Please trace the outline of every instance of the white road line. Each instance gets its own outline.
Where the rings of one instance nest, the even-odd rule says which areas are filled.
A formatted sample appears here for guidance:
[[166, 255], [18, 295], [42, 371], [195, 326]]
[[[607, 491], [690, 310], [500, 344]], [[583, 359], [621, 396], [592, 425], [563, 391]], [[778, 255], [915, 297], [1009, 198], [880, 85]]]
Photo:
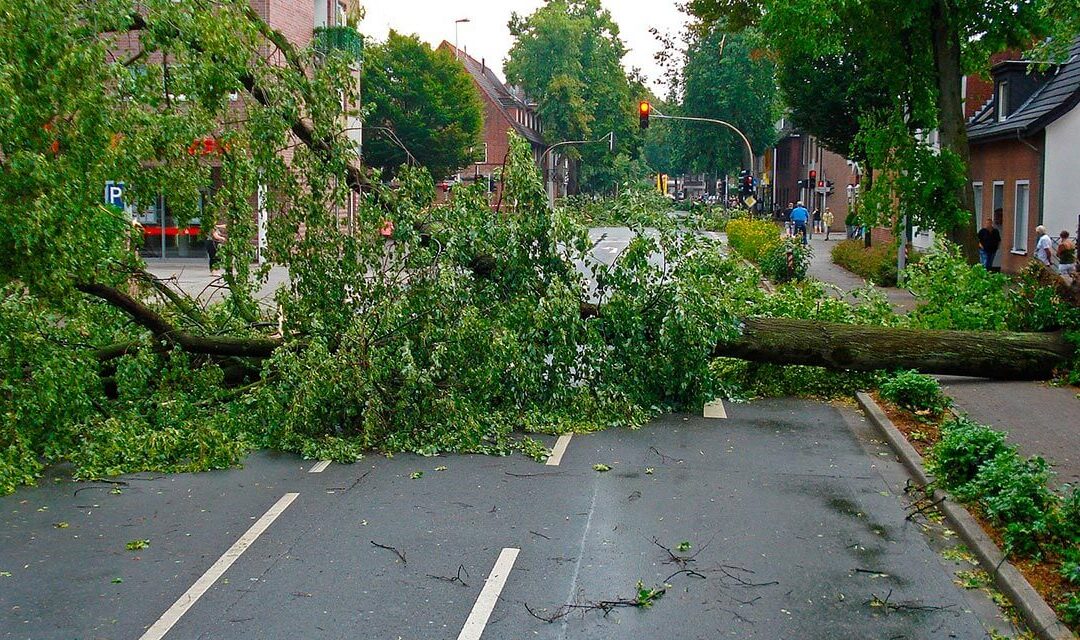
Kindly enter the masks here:
[[299, 495], [298, 493], [286, 493], [232, 545], [144, 634], [139, 640], [160, 640], [201, 597], [283, 512]]
[[713, 418], [726, 419], [727, 417], [726, 411], [722, 400], [718, 399], [704, 405], [703, 416], [706, 418]]
[[520, 550], [515, 548], [503, 548], [495, 564], [457, 640], [479, 640], [483, 632]]
[[324, 460], [314, 464], [308, 473], [320, 473], [324, 471], [331, 464], [331, 460]]
[[546, 466], [557, 466], [559, 465], [573, 434], [564, 434], [559, 436], [558, 440], [553, 448], [551, 453], [546, 462]]

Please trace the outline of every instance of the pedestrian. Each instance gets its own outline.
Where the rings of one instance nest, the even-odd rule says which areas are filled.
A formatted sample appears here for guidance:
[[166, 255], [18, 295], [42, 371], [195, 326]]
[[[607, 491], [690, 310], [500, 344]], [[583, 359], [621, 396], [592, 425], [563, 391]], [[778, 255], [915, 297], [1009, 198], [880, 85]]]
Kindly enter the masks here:
[[846, 234], [848, 239], [853, 239], [855, 236], [855, 228], [857, 224], [857, 219], [853, 210], [849, 209], [845, 219]]
[[1046, 233], [1046, 229], [1042, 224], [1036, 227], [1037, 242], [1035, 252], [1036, 258], [1047, 267], [1051, 266], [1053, 261], [1053, 245], [1052, 238]]
[[813, 215], [813, 233], [823, 233], [822, 224], [822, 213], [819, 208], [815, 208]]
[[830, 208], [827, 207], [822, 215], [823, 229], [825, 236], [825, 240], [828, 241], [830, 236], [831, 226], [834, 221], [834, 215]]
[[1058, 266], [1058, 272], [1062, 275], [1073, 275], [1076, 271], [1076, 246], [1074, 241], [1070, 237], [1068, 230], [1062, 230], [1060, 233], [1060, 240], [1057, 248]]
[[992, 217], [987, 217], [983, 228], [978, 231], [978, 236], [980, 260], [986, 270], [991, 271], [994, 263], [995, 257], [1001, 243], [1001, 236], [999, 230], [994, 226]]
[[783, 218], [785, 226], [786, 235], [791, 236], [795, 233], [793, 227], [791, 220], [791, 213], [794, 208], [794, 202], [789, 202], [783, 213]]
[[383, 251], [382, 272], [386, 273], [394, 259], [394, 254], [395, 244], [393, 236], [395, 227], [392, 220], [386, 218], [382, 223], [379, 229], [379, 235], [383, 238], [384, 244]]
[[805, 246], [809, 241], [808, 235], [807, 224], [810, 216], [809, 212], [805, 207], [802, 201], [799, 201], [791, 213], [791, 220], [794, 226], [794, 234], [802, 233], [802, 241]]
[[207, 248], [209, 260], [209, 267], [212, 274], [216, 272], [218, 264], [217, 256], [220, 246], [226, 242], [227, 238], [224, 224], [218, 224], [213, 227], [209, 236]]

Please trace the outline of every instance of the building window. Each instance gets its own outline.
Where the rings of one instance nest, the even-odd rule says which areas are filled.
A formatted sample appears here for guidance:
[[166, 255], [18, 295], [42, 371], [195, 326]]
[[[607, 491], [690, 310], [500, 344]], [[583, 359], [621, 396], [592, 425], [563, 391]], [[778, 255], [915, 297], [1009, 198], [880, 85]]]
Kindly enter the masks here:
[[983, 182], [973, 182], [973, 201], [977, 224], [980, 225], [985, 221], [983, 215]]
[[992, 186], [992, 211], [994, 224], [1000, 228], [1003, 223], [1004, 182], [1000, 181], [995, 181]]
[[482, 148], [481, 153], [478, 154], [478, 159], [475, 164], [488, 164], [488, 145], [486, 142], [482, 144]]
[[1005, 120], [1008, 114], [1009, 82], [1003, 80], [998, 83], [996, 103], [997, 120], [1000, 122]]
[[1027, 252], [1028, 235], [1029, 202], [1030, 198], [1029, 185], [1027, 181], [1017, 181], [1016, 185], [1013, 222], [1013, 252]]

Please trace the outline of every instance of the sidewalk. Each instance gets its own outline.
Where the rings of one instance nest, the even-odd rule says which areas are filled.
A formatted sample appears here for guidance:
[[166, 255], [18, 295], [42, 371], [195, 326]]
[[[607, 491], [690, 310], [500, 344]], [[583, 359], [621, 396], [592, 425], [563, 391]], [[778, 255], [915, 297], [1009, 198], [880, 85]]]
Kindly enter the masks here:
[[[944, 391], [953, 399], [957, 409], [977, 421], [1009, 433], [1009, 442], [1018, 446], [1024, 455], [1039, 455], [1050, 461], [1057, 473], [1054, 483], [1080, 486], [1080, 406], [1076, 389], [1054, 387], [1042, 382], [1011, 382], [949, 376], [939, 376]], [[812, 241], [814, 254], [808, 273], [819, 280], [837, 286], [844, 292], [863, 286], [864, 280], [831, 262], [830, 250], [838, 241], [824, 241], [823, 235], [816, 235]], [[881, 288], [898, 312], [911, 311], [918, 302], [909, 291], [892, 288]]]
[[[212, 274], [205, 259], [173, 259], [164, 261], [152, 258], [146, 260], [147, 271], [159, 278], [171, 279], [178, 288], [203, 303], [220, 300], [228, 291], [219, 271]], [[270, 298], [280, 285], [288, 281], [288, 271], [283, 267], [272, 267], [268, 279], [256, 294], [256, 299], [261, 300]]]

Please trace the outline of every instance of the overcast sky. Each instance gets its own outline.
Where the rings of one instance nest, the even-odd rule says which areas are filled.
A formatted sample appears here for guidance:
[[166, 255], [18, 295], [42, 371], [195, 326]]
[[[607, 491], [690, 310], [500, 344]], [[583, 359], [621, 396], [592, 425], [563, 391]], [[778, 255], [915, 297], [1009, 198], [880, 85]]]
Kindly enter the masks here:
[[[528, 15], [544, 4], [543, 0], [460, 0], [454, 3], [443, 0], [365, 0], [367, 16], [359, 28], [366, 34], [383, 40], [390, 29], [407, 34], [415, 34], [435, 47], [444, 39], [453, 43], [455, 35], [455, 20], [465, 18], [471, 20], [458, 26], [460, 46], [477, 59], [485, 58], [488, 64], [502, 75], [502, 64], [512, 43], [507, 24], [512, 12]], [[656, 90], [659, 71], [652, 57], [660, 45], [649, 32], [650, 27], [678, 33], [687, 17], [675, 7], [675, 0], [601, 0], [620, 28], [620, 35], [629, 52], [623, 60], [625, 68], [640, 67]]]

